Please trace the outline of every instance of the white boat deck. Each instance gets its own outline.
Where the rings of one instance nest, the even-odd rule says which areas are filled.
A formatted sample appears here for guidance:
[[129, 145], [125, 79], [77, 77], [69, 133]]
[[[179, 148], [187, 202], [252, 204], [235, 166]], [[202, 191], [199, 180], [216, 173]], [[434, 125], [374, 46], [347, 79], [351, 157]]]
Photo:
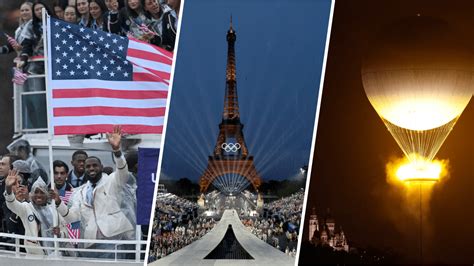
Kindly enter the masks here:
[[[191, 265], [195, 266], [200, 265], [242, 265], [251, 266], [256, 265], [287, 266], [294, 265], [295, 260], [284, 253], [271, 246], [258, 238], [245, 228], [234, 210], [226, 210], [218, 224], [208, 233], [200, 239], [181, 249], [161, 259], [149, 264], [150, 266], [173, 265]], [[204, 259], [221, 241], [228, 228], [231, 223], [235, 235], [241, 246], [254, 258], [251, 260], [230, 260], [224, 259], [214, 260]]]
[[95, 266], [99, 265], [104, 266], [143, 266], [144, 262], [122, 261], [109, 261], [81, 258], [63, 257], [55, 258], [40, 256], [24, 256], [16, 257], [9, 255], [5, 255], [0, 252], [0, 265], [5, 266], [66, 266]]

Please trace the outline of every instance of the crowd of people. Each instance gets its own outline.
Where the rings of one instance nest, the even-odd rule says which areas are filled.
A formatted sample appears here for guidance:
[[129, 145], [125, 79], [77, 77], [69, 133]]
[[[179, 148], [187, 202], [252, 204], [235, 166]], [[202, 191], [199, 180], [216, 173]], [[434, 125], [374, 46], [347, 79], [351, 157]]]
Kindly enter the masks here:
[[[212, 213], [208, 210], [198, 216], [198, 204], [179, 197], [170, 193], [158, 193], [156, 204], [152, 236], [150, 247], [148, 263], [155, 261], [172, 253], [199, 239], [211, 230], [217, 222], [207, 214]], [[295, 257], [296, 253], [302, 208], [304, 197], [304, 191], [302, 190], [287, 197], [271, 202], [264, 204], [262, 214], [253, 216], [248, 214], [244, 209], [238, 206], [243, 206], [247, 199], [240, 198], [240, 201], [236, 201], [235, 197], [226, 197], [222, 202], [221, 207], [237, 209], [241, 220], [248, 230], [262, 240], [290, 256]], [[220, 197], [212, 197], [213, 200], [220, 200]], [[209, 206], [214, 206], [208, 202]]]
[[[76, 239], [80, 238], [91, 239], [124, 240], [135, 239], [136, 211], [136, 154], [133, 156], [135, 175], [129, 162], [129, 168], [119, 147], [115, 143], [121, 134], [119, 127], [109, 140], [114, 151], [115, 169], [103, 166], [100, 158], [88, 155], [86, 151], [80, 150], [73, 152], [71, 164], [58, 160], [53, 162], [54, 173], [48, 178], [48, 172], [34, 157], [29, 143], [22, 139], [14, 142], [8, 147], [9, 153], [0, 155], [0, 232], [37, 237], [51, 237], [55, 235], [64, 238]], [[112, 33], [150, 43], [170, 51], [174, 49], [181, 0], [55, 0], [50, 7], [49, 1], [37, 0], [27, 0], [19, 5], [19, 25], [13, 33], [2, 33], [7, 41], [0, 43], [0, 54], [16, 53], [14, 83], [19, 84], [22, 91], [45, 91], [44, 78], [31, 78], [24, 84], [28, 75], [44, 74], [44, 63], [39, 59], [44, 56], [43, 37], [43, 8], [53, 18], [92, 29]], [[29, 97], [24, 97], [22, 105], [27, 107], [22, 118], [26, 128], [46, 128], [41, 122], [45, 116], [44, 106]], [[25, 241], [23, 250], [30, 254], [39, 254], [48, 255], [51, 251], [41, 248], [50, 245], [45, 241]], [[101, 257], [114, 255], [110, 253], [75, 252], [65, 252], [61, 255], [74, 256]], [[66, 247], [114, 249], [115, 245], [85, 244], [81, 246], [72, 241]], [[0, 238], [0, 242], [14, 241], [10, 238]], [[17, 77], [17, 72], [26, 76], [23, 80]], [[50, 190], [52, 182], [55, 190]]]
[[[103, 166], [100, 158], [88, 155], [85, 150], [74, 151], [70, 164], [59, 160], [53, 162], [54, 173], [49, 177], [48, 172], [35, 158], [28, 142], [21, 139], [8, 146], [8, 154], [0, 154], [0, 232], [37, 237], [58, 237], [76, 239], [80, 238], [89, 239], [124, 240], [135, 239], [136, 212], [135, 177], [137, 166], [136, 154], [132, 156], [133, 166], [128, 162], [128, 167], [120, 148], [121, 132], [119, 126], [117, 131], [111, 134], [109, 140], [114, 154], [115, 168]], [[20, 80], [16, 78], [16, 71], [26, 76], [44, 73], [44, 62], [35, 60], [44, 56], [43, 37], [43, 20], [42, 13], [43, 7], [49, 16], [77, 25], [133, 38], [150, 43], [170, 51], [174, 49], [181, 0], [56, 0], [49, 6], [50, 1], [36, 0], [27, 0], [19, 5], [19, 24], [17, 29], [10, 33], [2, 33], [7, 41], [0, 43], [0, 54], [16, 53], [14, 82], [21, 86], [22, 91], [45, 91], [44, 78], [31, 78], [23, 85], [26, 79]], [[23, 119], [32, 128], [46, 128], [40, 122], [45, 115], [39, 108], [45, 108], [28, 97], [23, 97], [23, 105], [27, 107]], [[22, 250], [30, 254], [48, 255], [52, 252], [43, 247], [51, 246], [47, 241], [28, 241]], [[115, 244], [88, 244], [80, 245], [72, 241], [62, 246], [67, 248], [104, 249], [115, 249]], [[73, 252], [62, 253], [66, 256], [109, 257], [114, 253]], [[0, 242], [14, 241], [10, 238], [0, 238]], [[55, 189], [51, 190], [51, 182]]]
[[[109, 175], [104, 172], [100, 158], [88, 155], [84, 150], [78, 150], [73, 153], [71, 162], [72, 170], [64, 161], [56, 160], [52, 163], [54, 171], [52, 181], [48, 178], [46, 172], [36, 176], [31, 175], [39, 164], [32, 154], [28, 142], [23, 140], [9, 146], [9, 153], [1, 156], [0, 165], [0, 191], [2, 195], [0, 199], [1, 208], [0, 212], [1, 232], [24, 235], [31, 237], [52, 237], [69, 238], [70, 241], [63, 242], [59, 245], [66, 248], [99, 249], [111, 250], [111, 253], [104, 253], [84, 251], [79, 252], [71, 251], [61, 253], [65, 256], [70, 256], [114, 258], [115, 244], [99, 244], [92, 242], [79, 245], [74, 240], [79, 238], [93, 240], [97, 239], [116, 240], [134, 240], [136, 225], [136, 175], [137, 165], [136, 154], [129, 153], [126, 160], [120, 148], [122, 135], [120, 127], [116, 126], [113, 133], [107, 135], [115, 161], [115, 171]], [[52, 247], [54, 243], [46, 241], [25, 240], [23, 244], [27, 254], [48, 255], [53, 251], [44, 247]], [[3, 238], [2, 242], [11, 241], [11, 238]], [[119, 247], [119, 249], [127, 249], [132, 247]], [[118, 258], [126, 258], [130, 256], [124, 255]], [[22, 157], [24, 153], [28, 158]]]
[[264, 203], [264, 215], [259, 217], [242, 219], [243, 223], [251, 233], [255, 235], [260, 239], [280, 250], [290, 256], [295, 257], [302, 210], [304, 195], [304, 191], [300, 191], [287, 197], [268, 203]]
[[[3, 33], [6, 40], [4, 44], [0, 44], [0, 54], [16, 53], [13, 82], [18, 85], [23, 86], [21, 91], [34, 92], [45, 91], [45, 83], [42, 77], [34, 76], [25, 83], [28, 77], [34, 75], [43, 75], [45, 71], [43, 58], [44, 52], [42, 11], [43, 7], [50, 17], [96, 30], [103, 31], [133, 38], [152, 44], [170, 51], [174, 50], [181, 0], [55, 0], [52, 9], [44, 0], [27, 0], [20, 5], [20, 12], [19, 25], [13, 34]], [[45, 102], [38, 98], [25, 96], [23, 105], [26, 106], [24, 122], [29, 128], [46, 128], [46, 123], [44, 106]]]
[[[172, 51], [174, 48], [179, 12], [181, 4], [181, 0], [55, 0], [52, 8], [42, 0], [26, 1], [20, 5], [20, 12], [19, 25], [13, 36], [7, 35], [7, 43], [0, 47], [0, 54], [15, 52], [19, 55], [18, 65], [24, 67], [31, 57], [44, 54], [42, 25], [42, 8], [46, 9], [49, 16], [96, 30], [100, 30], [112, 33], [135, 38]], [[28, 69], [33, 72], [33, 66]]]
[[44, 62], [44, 45], [42, 9], [44, 8], [50, 17], [69, 23], [124, 36], [152, 44], [170, 51], [174, 50], [181, 0], [54, 0], [51, 6], [45, 0], [26, 0], [19, 7], [19, 23], [15, 32], [0, 32], [0, 54], [16, 53], [12, 82], [18, 86], [18, 93], [31, 92], [32, 94], [21, 96], [22, 128], [33, 129], [47, 129], [46, 104], [46, 97], [42, 96], [46, 89], [44, 75], [45, 71]]
[[186, 246], [199, 239], [210, 231], [215, 226], [216, 222], [213, 218], [198, 216], [198, 206], [197, 204], [170, 193], [159, 193], [156, 202], [155, 214], [148, 262], [152, 262], [168, 255]]

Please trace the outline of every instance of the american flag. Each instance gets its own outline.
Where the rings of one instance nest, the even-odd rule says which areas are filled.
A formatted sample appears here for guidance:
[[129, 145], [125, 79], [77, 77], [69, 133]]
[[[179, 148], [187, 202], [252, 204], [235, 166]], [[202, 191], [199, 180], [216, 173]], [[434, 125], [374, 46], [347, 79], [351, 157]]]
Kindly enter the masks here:
[[16, 67], [14, 67], [13, 70], [13, 77], [12, 82], [18, 85], [23, 85], [27, 79], [28, 77], [28, 75], [18, 68]]
[[5, 33], [4, 35], [5, 35], [9, 44], [14, 48], [19, 46], [19, 44], [14, 38], [9, 35]]
[[[80, 222], [77, 222], [69, 224], [66, 225], [68, 233], [70, 239], [79, 239], [80, 237]], [[65, 191], [65, 192], [64, 196], [59, 195], [60, 199], [67, 205], [73, 193], [73, 191]]]
[[166, 106], [173, 54], [167, 51], [136, 39], [121, 36], [68, 23], [48, 17], [48, 76], [50, 89], [51, 127], [55, 135], [74, 134], [89, 134], [111, 132], [114, 125], [119, 124], [125, 133], [140, 134], [146, 133], [161, 134]]

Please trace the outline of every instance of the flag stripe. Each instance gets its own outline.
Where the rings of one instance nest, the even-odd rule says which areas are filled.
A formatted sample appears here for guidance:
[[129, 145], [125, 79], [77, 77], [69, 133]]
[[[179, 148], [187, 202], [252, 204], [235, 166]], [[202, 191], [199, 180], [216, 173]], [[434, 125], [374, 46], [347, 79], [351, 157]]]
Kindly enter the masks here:
[[98, 106], [111, 107], [134, 108], [140, 107], [143, 108], [149, 108], [166, 107], [166, 99], [131, 99], [117, 99], [101, 97], [93, 97], [89, 98], [79, 98], [63, 99], [65, 98], [54, 99], [52, 103], [52, 108], [63, 107], [87, 107]]
[[148, 68], [144, 68], [147, 70], [155, 75], [156, 75], [164, 79], [166, 84], [169, 84], [168, 80], [169, 81], [171, 77], [171, 74], [167, 72], [163, 72], [161, 71]]
[[152, 91], [157, 90], [164, 91], [168, 91], [168, 86], [163, 83], [140, 81], [126, 81], [128, 82], [120, 81], [108, 81], [92, 79], [85, 79], [83, 80], [53, 80], [51, 85], [55, 89], [69, 89], [90, 88], [107, 89], [122, 90], [126, 90], [135, 91], [133, 90], [141, 91], [150, 90]]
[[[133, 71], [134, 75], [139, 74], [149, 74], [154, 76], [148, 79], [157, 80], [166, 84], [169, 85], [170, 73], [163, 72], [159, 71], [156, 71], [152, 69], [147, 69], [143, 67], [133, 64]], [[147, 77], [142, 77], [145, 78]]]
[[[93, 134], [99, 132], [112, 132], [114, 125], [112, 124], [104, 124], [100, 125], [92, 125], [70, 126], [55, 126], [54, 131], [56, 135], [75, 134]], [[163, 126], [156, 126], [134, 125], [136, 124], [130, 125], [122, 124], [121, 126], [122, 132], [130, 134], [161, 134], [162, 132]]]
[[134, 76], [135, 75], [139, 73], [142, 74], [151, 74], [155, 76], [158, 76], [162, 82], [168, 85], [169, 85], [170, 75], [171, 77], [170, 73], [159, 71], [142, 67], [139, 66], [134, 64], [133, 67]]
[[26, 80], [27, 80], [28, 76], [26, 73], [24, 73], [19, 69], [15, 67], [14, 68], [14, 75], [12, 81], [14, 83], [19, 85], [23, 85]]
[[97, 125], [109, 123], [116, 124], [144, 125], [151, 126], [158, 126], [163, 124], [164, 117], [152, 117], [130, 116], [115, 116], [99, 115], [95, 115], [87, 116], [83, 115], [81, 116], [55, 117], [53, 125], [55, 126], [78, 125]]
[[53, 116], [57, 117], [62, 116], [83, 116], [98, 115], [121, 116], [138, 116], [149, 117], [164, 116], [166, 108], [165, 107], [157, 108], [134, 108], [112, 107], [107, 107], [98, 106], [94, 107], [75, 107], [59, 108], [55, 108], [53, 112]]
[[130, 38], [128, 48], [130, 49], [134, 49], [146, 51], [153, 53], [156, 53], [167, 57], [172, 60], [173, 56], [173, 53], [168, 51], [164, 49], [161, 49], [157, 47], [145, 42], [134, 38]]
[[133, 71], [134, 75], [137, 73], [142, 73], [151, 74], [157, 76], [161, 78], [160, 81], [168, 85], [169, 85], [170, 73], [159, 71], [137, 65], [132, 63], [133, 65]]
[[164, 78], [151, 73], [133, 73], [133, 80], [136, 81], [150, 81], [161, 82], [165, 84], [168, 84], [168, 82], [163, 79]]
[[149, 99], [162, 98], [167, 99], [168, 91], [154, 91], [146, 90], [142, 91], [138, 90], [131, 91], [117, 90], [110, 89], [90, 88], [85, 89], [57, 89], [53, 90], [53, 98], [81, 98], [98, 97], [102, 97], [122, 99]]
[[129, 47], [127, 54], [128, 56], [138, 58], [146, 59], [154, 61], [159, 61], [169, 65], [173, 64], [172, 63], [172, 59], [162, 55], [146, 51], [130, 48]]
[[80, 235], [80, 230], [78, 229], [71, 229], [70, 226], [71, 228], [70, 224], [67, 224], [67, 228], [69, 237], [71, 239], [79, 239]]
[[149, 70], [151, 69], [155, 71], [158, 71], [166, 73], [170, 73], [171, 71], [171, 66], [162, 63], [140, 58], [132, 57], [127, 56], [127, 60], [141, 67], [143, 67]]
[[40, 60], [44, 59], [44, 56], [42, 55], [38, 55], [36, 56], [32, 56], [29, 60], [31, 61], [36, 60]]

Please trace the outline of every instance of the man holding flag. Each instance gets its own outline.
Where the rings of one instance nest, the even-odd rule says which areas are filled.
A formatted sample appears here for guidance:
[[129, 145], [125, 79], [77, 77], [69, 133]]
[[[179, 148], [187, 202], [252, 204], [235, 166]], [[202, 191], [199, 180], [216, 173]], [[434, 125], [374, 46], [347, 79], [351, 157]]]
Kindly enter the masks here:
[[[73, 199], [71, 207], [66, 206], [61, 200], [56, 190], [52, 191], [51, 196], [55, 201], [58, 212], [64, 219], [68, 223], [81, 221], [81, 234], [87, 239], [125, 240], [126, 236], [133, 235], [129, 233], [135, 229], [120, 208], [123, 198], [123, 188], [127, 183], [129, 176], [127, 164], [125, 159], [120, 149], [122, 133], [120, 127], [116, 126], [113, 133], [108, 135], [108, 140], [112, 148], [116, 164], [116, 171], [109, 176], [102, 172], [103, 166], [99, 158], [92, 156], [87, 158], [85, 164], [86, 174], [88, 182], [77, 189], [76, 195]], [[105, 253], [83, 252], [82, 257], [102, 257], [113, 258], [114, 253]], [[114, 250], [115, 244], [99, 244], [87, 244], [85, 248], [109, 249]]]
[[[120, 149], [123, 132], [134, 134], [161, 134], [167, 100], [173, 54], [165, 50], [132, 38], [128, 38], [97, 30], [90, 29], [51, 18], [47, 18], [44, 30], [46, 34], [46, 81], [48, 104], [48, 127], [50, 136], [72, 134], [92, 134], [108, 132], [113, 128], [113, 133], [106, 136], [112, 148], [117, 169], [110, 176], [102, 172], [103, 167], [100, 158], [89, 156], [85, 162], [85, 172], [87, 183], [79, 187], [73, 196], [69, 207], [63, 203], [57, 193], [53, 191], [51, 195], [55, 201], [58, 212], [68, 223], [81, 221], [81, 239], [127, 240], [134, 235], [134, 227], [121, 208], [124, 198], [125, 187], [129, 176], [127, 164]], [[113, 258], [114, 253], [101, 253], [83, 252], [81, 256], [94, 257], [106, 257]], [[116, 249], [114, 244], [96, 244], [86, 244], [85, 248]], [[52, 158], [52, 150], [50, 141], [50, 158]]]

